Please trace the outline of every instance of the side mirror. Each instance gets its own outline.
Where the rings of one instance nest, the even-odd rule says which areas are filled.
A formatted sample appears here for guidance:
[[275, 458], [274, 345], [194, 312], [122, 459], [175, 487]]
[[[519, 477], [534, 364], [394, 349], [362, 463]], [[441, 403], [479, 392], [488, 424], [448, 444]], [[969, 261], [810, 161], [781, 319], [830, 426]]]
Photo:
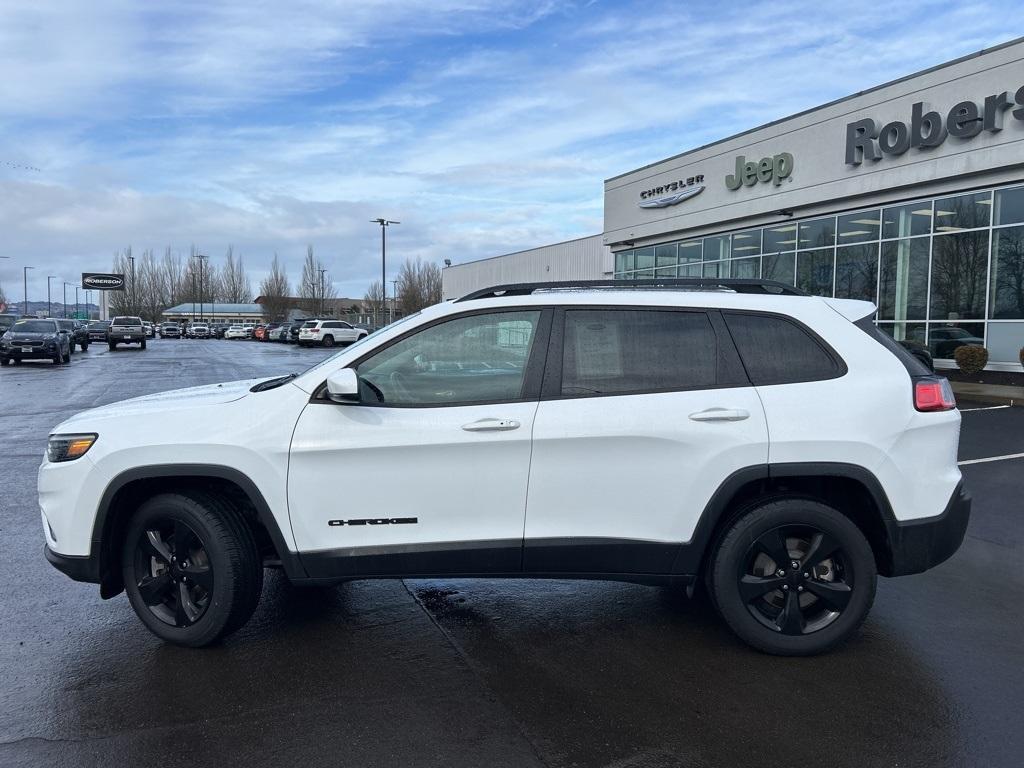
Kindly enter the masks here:
[[342, 403], [353, 403], [359, 401], [359, 381], [355, 370], [348, 368], [343, 368], [329, 375], [326, 383], [328, 396], [332, 401]]

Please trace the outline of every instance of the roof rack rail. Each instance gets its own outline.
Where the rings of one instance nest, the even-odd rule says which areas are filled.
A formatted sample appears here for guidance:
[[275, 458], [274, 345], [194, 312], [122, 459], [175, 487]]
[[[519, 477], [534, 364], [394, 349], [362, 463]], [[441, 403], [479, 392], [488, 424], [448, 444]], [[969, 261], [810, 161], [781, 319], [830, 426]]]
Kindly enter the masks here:
[[652, 278], [648, 279], [626, 280], [621, 279], [564, 281], [521, 283], [499, 285], [477, 290], [458, 298], [456, 302], [503, 296], [531, 295], [534, 291], [596, 288], [605, 289], [676, 289], [680, 288], [729, 290], [739, 293], [773, 295], [806, 296], [810, 295], [788, 284], [770, 280], [730, 278]]

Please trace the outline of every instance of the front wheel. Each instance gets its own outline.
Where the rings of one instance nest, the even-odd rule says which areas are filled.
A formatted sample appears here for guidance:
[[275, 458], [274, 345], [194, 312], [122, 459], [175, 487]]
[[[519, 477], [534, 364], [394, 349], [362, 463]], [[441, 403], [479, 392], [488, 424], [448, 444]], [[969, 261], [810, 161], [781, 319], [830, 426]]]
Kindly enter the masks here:
[[80, 345], [80, 347], [82, 352], [87, 352], [88, 350], [89, 345], [88, 343], [84, 343]]
[[116, 343], [112, 342], [108, 342], [108, 346], [110, 351], [114, 351], [116, 348]]
[[122, 576], [130, 602], [138, 616], [151, 632], [166, 641], [190, 647], [203, 647], [218, 641], [245, 624], [255, 609], [262, 589], [263, 569], [256, 543], [251, 531], [236, 509], [219, 497], [196, 491], [183, 494], [172, 493], [155, 496], [142, 505], [129, 525], [122, 549]]
[[873, 551], [860, 529], [840, 512], [817, 501], [796, 498], [778, 500], [758, 506], [738, 518], [725, 533], [713, 555], [710, 578], [712, 595], [720, 613], [732, 630], [749, 645], [769, 654], [793, 656], [818, 654], [837, 646], [860, 628], [874, 600], [877, 574]]
[[141, 349], [145, 350], [147, 345], [147, 343], [145, 339], [144, 338], [141, 342]]

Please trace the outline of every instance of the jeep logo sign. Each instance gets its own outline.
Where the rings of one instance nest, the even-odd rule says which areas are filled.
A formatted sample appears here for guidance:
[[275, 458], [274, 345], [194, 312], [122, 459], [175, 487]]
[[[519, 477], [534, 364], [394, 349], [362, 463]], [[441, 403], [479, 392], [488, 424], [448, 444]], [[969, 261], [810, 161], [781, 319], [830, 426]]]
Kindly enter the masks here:
[[981, 107], [973, 101], [963, 101], [955, 105], [944, 115], [936, 111], [925, 112], [923, 101], [912, 104], [910, 124], [897, 120], [880, 127], [877, 120], [866, 118], [847, 124], [845, 162], [849, 165], [860, 165], [865, 160], [880, 161], [883, 155], [900, 156], [911, 148], [923, 150], [940, 146], [950, 136], [961, 139], [971, 139], [984, 131], [996, 133], [1002, 130], [1006, 111], [1012, 109], [1012, 118], [1024, 122], [1024, 85], [1015, 92], [1012, 102], [1007, 92], [986, 96]]
[[734, 173], [726, 176], [725, 181], [726, 187], [731, 190], [736, 190], [743, 186], [754, 186], [757, 182], [767, 183], [771, 182], [776, 186], [780, 185], [784, 179], [789, 177], [794, 167], [794, 159], [792, 153], [783, 152], [769, 157], [765, 157], [757, 161], [747, 161], [743, 155], [737, 156]]
[[99, 273], [82, 273], [81, 285], [83, 289], [98, 290], [125, 290], [125, 279], [123, 274]]

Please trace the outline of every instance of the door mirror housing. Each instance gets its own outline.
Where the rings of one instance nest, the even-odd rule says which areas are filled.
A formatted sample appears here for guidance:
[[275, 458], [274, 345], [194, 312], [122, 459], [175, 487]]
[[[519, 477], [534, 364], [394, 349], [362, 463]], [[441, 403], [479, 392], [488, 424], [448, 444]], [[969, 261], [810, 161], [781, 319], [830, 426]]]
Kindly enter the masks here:
[[326, 384], [328, 397], [334, 402], [343, 403], [354, 403], [359, 401], [359, 381], [355, 370], [350, 368], [343, 368], [327, 376]]

